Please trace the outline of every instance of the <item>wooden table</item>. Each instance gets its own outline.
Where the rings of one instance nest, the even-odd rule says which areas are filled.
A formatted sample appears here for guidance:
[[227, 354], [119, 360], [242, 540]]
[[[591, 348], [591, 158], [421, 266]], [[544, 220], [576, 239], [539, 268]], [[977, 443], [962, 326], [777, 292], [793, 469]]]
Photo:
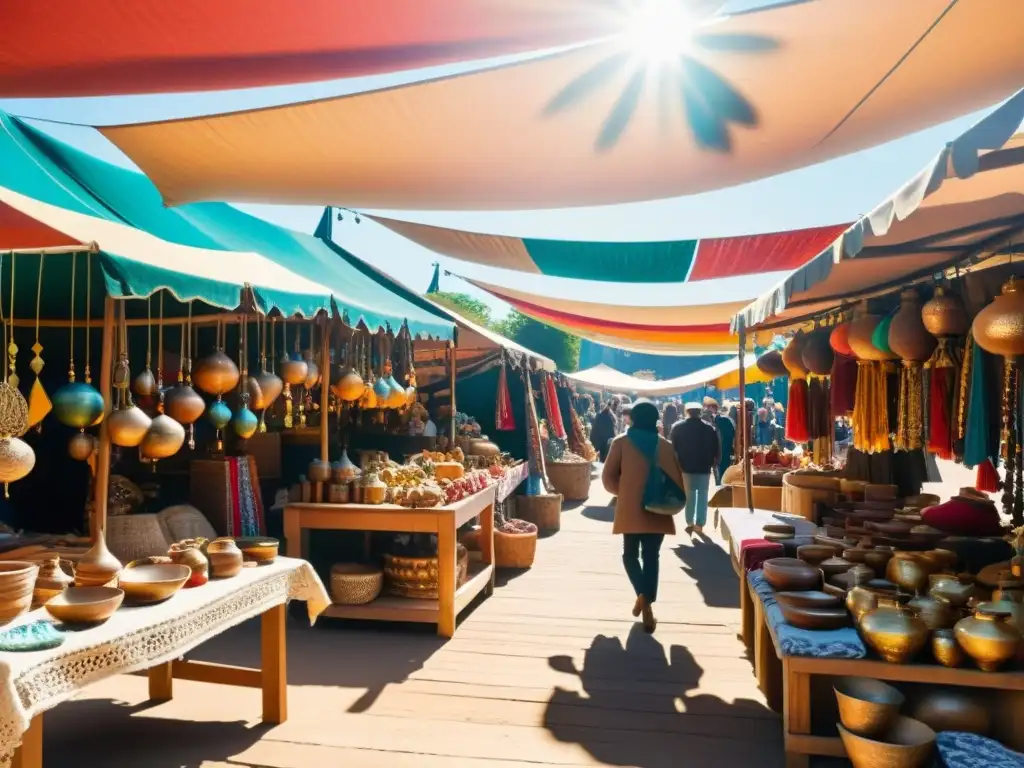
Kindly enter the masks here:
[[[270, 565], [244, 568], [238, 576], [182, 591], [158, 606], [122, 607], [104, 625], [67, 634], [63, 645], [48, 651], [2, 654], [4, 711], [13, 719], [3, 724], [3, 734], [19, 734], [21, 744], [0, 742], [0, 766], [8, 759], [13, 768], [43, 768], [43, 713], [70, 698], [85, 685], [114, 675], [148, 670], [150, 699], [163, 702], [172, 699], [174, 678], [262, 689], [263, 723], [278, 724], [287, 720], [286, 635], [286, 602], [290, 599], [306, 600], [311, 620], [327, 605], [327, 594], [309, 563], [280, 558]], [[223, 631], [256, 616], [262, 617], [261, 668], [257, 669], [186, 660], [184, 654]], [[47, 618], [43, 608], [26, 615], [20, 622]]]
[[[490, 596], [494, 587], [493, 543], [495, 490], [494, 485], [452, 505], [425, 509], [412, 509], [394, 505], [299, 503], [288, 504], [284, 511], [284, 530], [288, 556], [301, 557], [308, 549], [308, 530], [383, 531], [401, 533], [430, 533], [438, 535], [438, 600], [431, 600], [384, 595], [365, 605], [330, 605], [323, 615], [339, 618], [408, 622], [436, 623], [439, 636], [453, 637], [457, 616], [481, 591]], [[459, 588], [456, 583], [456, 548], [458, 527], [479, 516], [481, 529], [480, 534], [481, 562], [470, 564], [469, 579]]]

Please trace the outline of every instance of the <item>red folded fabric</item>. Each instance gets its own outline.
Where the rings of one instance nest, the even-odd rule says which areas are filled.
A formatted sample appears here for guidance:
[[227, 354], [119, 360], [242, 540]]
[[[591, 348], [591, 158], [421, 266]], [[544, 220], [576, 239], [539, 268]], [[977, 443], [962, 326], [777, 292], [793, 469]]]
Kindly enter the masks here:
[[922, 520], [928, 526], [952, 535], [973, 536], [998, 536], [1003, 533], [1001, 521], [995, 504], [987, 501], [973, 500], [960, 496], [951, 499], [943, 504], [927, 508], [922, 513]]
[[782, 544], [758, 538], [742, 540], [740, 546], [740, 552], [739, 559], [741, 567], [746, 571], [751, 571], [760, 569], [766, 560], [784, 555], [784, 548]]

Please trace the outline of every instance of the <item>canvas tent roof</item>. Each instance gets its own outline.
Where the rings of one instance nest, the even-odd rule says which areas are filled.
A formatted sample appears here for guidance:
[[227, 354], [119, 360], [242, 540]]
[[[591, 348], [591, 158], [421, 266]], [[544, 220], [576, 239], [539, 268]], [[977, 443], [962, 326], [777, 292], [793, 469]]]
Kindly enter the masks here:
[[[603, 364], [572, 374], [563, 374], [568, 378], [578, 383], [596, 390], [625, 393], [634, 393], [645, 396], [658, 397], [680, 394], [701, 386], [713, 384], [720, 389], [727, 389], [737, 385], [732, 382], [738, 382], [739, 358], [736, 357], [680, 377], [658, 381], [652, 381], [628, 375]], [[747, 383], [771, 381], [756, 366], [751, 355], [751, 361], [746, 367]]]
[[1024, 91], [1019, 92], [939, 152], [933, 161], [910, 181], [847, 230], [817, 257], [793, 272], [734, 317], [733, 328], [741, 322], [749, 329], [785, 327], [849, 302], [889, 292], [911, 282], [929, 279], [956, 264], [963, 264], [999, 252], [1020, 252], [1024, 246], [1024, 133], [1016, 133], [1024, 119]]
[[866, 148], [996, 102], [1020, 87], [1024, 74], [1020, 30], [1024, 28], [1024, 3], [1001, 0], [912, 0], [817, 0], [779, 3], [744, 14], [707, 18], [692, 31], [689, 48], [656, 78], [622, 35], [509, 65], [353, 95], [241, 112], [100, 129], [152, 178], [170, 206], [206, 199], [401, 209], [510, 209], [597, 205], [676, 196], [738, 184]]

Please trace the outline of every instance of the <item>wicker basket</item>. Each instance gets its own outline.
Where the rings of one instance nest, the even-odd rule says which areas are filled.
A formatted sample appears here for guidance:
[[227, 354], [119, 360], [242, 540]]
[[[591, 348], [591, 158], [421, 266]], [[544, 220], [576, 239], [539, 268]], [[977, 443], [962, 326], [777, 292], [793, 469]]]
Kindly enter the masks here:
[[369, 603], [376, 599], [382, 590], [384, 573], [381, 569], [373, 566], [355, 563], [338, 563], [332, 567], [330, 577], [330, 588], [332, 599], [335, 604], [350, 605], [361, 605]]
[[544, 494], [529, 496], [515, 496], [515, 516], [519, 518], [535, 524], [542, 532], [557, 532], [560, 528], [561, 513], [563, 498], [562, 494]]
[[[420, 599], [438, 599], [438, 558], [418, 558], [384, 554], [384, 572], [388, 592], [398, 596]], [[462, 586], [468, 580], [468, 570], [469, 552], [463, 545], [457, 544], [457, 561], [456, 588]]]
[[178, 539], [173, 537], [160, 515], [154, 514], [136, 514], [132, 515], [120, 515], [108, 517], [105, 537], [110, 552], [124, 564], [147, 557], [166, 555], [171, 544]]
[[548, 478], [553, 488], [567, 500], [574, 501], [588, 499], [591, 482], [592, 465], [588, 462], [584, 463], [549, 461], [546, 464]]
[[505, 533], [495, 530], [494, 535], [494, 560], [496, 568], [517, 569], [524, 569], [532, 567], [535, 558], [537, 541], [537, 533]]

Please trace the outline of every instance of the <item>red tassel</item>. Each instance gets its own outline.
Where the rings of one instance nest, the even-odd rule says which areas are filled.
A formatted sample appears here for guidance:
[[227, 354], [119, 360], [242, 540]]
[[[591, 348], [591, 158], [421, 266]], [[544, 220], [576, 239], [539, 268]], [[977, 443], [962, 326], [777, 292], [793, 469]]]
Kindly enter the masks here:
[[929, 394], [929, 431], [927, 445], [929, 451], [939, 458], [950, 460], [954, 458], [953, 449], [951, 411], [951, 399], [953, 388], [952, 378], [955, 374], [955, 368], [936, 368], [932, 371]]
[[997, 471], [990, 458], [986, 460], [977, 466], [975, 489], [979, 491], [993, 493], [1000, 490], [1000, 479]]
[[549, 424], [552, 431], [555, 436], [561, 439], [567, 439], [566, 431], [561, 417], [556, 387], [553, 378], [547, 375], [544, 387], [545, 401]]
[[503, 362], [499, 375], [495, 420], [496, 429], [500, 431], [514, 431], [516, 427], [513, 413], [511, 405], [510, 394], [507, 381], [506, 367]]
[[809, 388], [806, 379], [798, 378], [791, 380], [788, 401], [788, 410], [785, 423], [785, 435], [786, 439], [796, 443], [807, 443], [810, 439], [808, 425], [808, 394]]

